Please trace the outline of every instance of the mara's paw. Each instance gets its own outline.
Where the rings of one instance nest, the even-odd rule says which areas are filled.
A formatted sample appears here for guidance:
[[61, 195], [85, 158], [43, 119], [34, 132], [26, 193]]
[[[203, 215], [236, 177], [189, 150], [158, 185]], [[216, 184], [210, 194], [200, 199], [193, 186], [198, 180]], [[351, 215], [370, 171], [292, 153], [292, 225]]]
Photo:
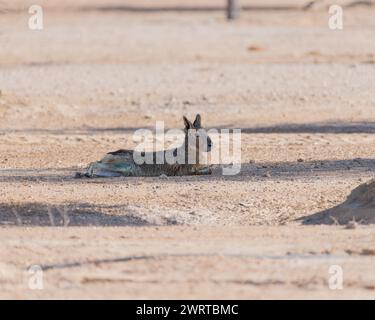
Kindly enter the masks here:
[[212, 171], [210, 167], [206, 167], [199, 169], [196, 174], [201, 175], [211, 175], [212, 173]]
[[93, 177], [88, 173], [76, 172], [73, 177], [76, 179], [89, 178]]

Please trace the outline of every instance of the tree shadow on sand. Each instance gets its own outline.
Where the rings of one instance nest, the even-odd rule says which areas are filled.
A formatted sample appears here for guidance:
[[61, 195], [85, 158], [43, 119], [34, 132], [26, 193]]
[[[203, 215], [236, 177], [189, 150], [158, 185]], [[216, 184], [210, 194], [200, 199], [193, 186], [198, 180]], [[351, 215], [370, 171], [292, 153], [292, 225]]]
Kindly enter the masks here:
[[[371, 134], [375, 133], [375, 122], [323, 122], [319, 123], [286, 123], [277, 125], [267, 126], [241, 127], [241, 133], [246, 134], [275, 134], [273, 133], [286, 134], [292, 133], [299, 134], [309, 134], [330, 133], [334, 134], [349, 133], [358, 134], [362, 133], [367, 134]], [[145, 129], [153, 131], [155, 128], [151, 126], [137, 127], [124, 126], [112, 127], [98, 127], [84, 126], [77, 128], [53, 129], [36, 128], [16, 129], [0, 129], [0, 134], [18, 133], [29, 134], [71, 135], [96, 135], [104, 133], [121, 134], [127, 133], [130, 134], [140, 129]], [[221, 129], [240, 128], [233, 124], [226, 124], [208, 128], [206, 129]], [[165, 127], [166, 131], [173, 128]]]
[[[48, 226], [61, 227], [84, 226], [103, 226], [107, 227], [114, 226], [144, 226], [151, 225], [149, 222], [141, 218], [137, 213], [127, 206], [102, 206], [85, 203], [76, 203], [64, 205], [53, 205], [45, 203], [32, 202], [19, 204], [5, 203], [0, 203], [0, 226]], [[121, 215], [110, 213], [115, 210], [118, 211], [121, 210]]]
[[112, 134], [122, 133], [133, 133], [140, 129], [152, 130], [153, 128], [149, 126], [141, 127], [125, 127], [127, 126], [119, 127], [99, 127], [81, 126], [83, 127], [75, 128], [54, 129], [36, 128], [14, 129], [0, 129], [0, 134], [21, 133], [31, 135], [36, 134], [61, 135], [94, 135], [101, 134], [104, 132], [108, 132]]
[[241, 163], [241, 172], [235, 175], [222, 175], [223, 171], [221, 167], [214, 170], [214, 175], [208, 178], [214, 180], [228, 180], [232, 181], [255, 180], [268, 180], [301, 179], [309, 177], [339, 173], [342, 175], [349, 175], [351, 176], [366, 173], [375, 172], [375, 159], [354, 158], [356, 159], [330, 160], [319, 160], [301, 161], [271, 162]]
[[[224, 3], [227, 3], [223, 0], [221, 5], [184, 5], [154, 6], [120, 5], [84, 6], [78, 9], [84, 11], [118, 12], [137, 13], [199, 13], [224, 12], [227, 8]], [[306, 1], [306, 4], [299, 5], [283, 4], [279, 5], [275, 4], [269, 5], [261, 5], [257, 4], [255, 5], [241, 4], [241, 10], [254, 12], [255, 11], [305, 11], [311, 9], [314, 5], [316, 1]], [[354, 0], [344, 6], [348, 8], [359, 6], [370, 6], [374, 4], [369, 1], [356, 1]]]
[[[84, 171], [84, 168], [35, 169], [18, 169], [0, 170], [3, 174], [0, 177], [0, 183], [20, 182], [53, 183], [62, 183], [67, 182], [75, 184], [107, 184], [125, 182], [130, 184], [145, 183], [163, 183], [174, 182], [178, 183], [208, 181], [224, 181], [265, 180], [278, 180], [296, 178], [300, 178], [337, 173], [344, 175], [352, 175], [375, 172], [375, 159], [356, 158], [354, 159], [330, 160], [288, 161], [282, 162], [267, 162], [245, 163], [241, 164], [239, 173], [232, 175], [223, 175], [223, 165], [213, 165], [213, 175], [187, 176], [153, 177], [125, 177], [103, 178], [89, 178], [75, 179], [74, 176], [77, 171]], [[232, 167], [230, 165], [224, 167]]]
[[340, 217], [336, 217], [335, 211], [340, 208], [340, 205], [331, 208], [306, 216], [296, 219], [297, 222], [301, 222], [304, 225], [345, 225], [349, 223], [353, 218], [349, 218], [345, 217], [341, 218]]
[[[281, 134], [288, 134], [292, 133], [297, 134], [316, 134], [323, 133], [340, 134], [358, 134], [362, 133], [366, 134], [371, 134], [375, 133], [375, 122], [352, 122], [348, 123], [344, 122], [323, 122], [321, 123], [310, 123], [312, 124], [304, 123], [295, 124], [287, 123], [278, 125], [268, 126], [263, 126], [245, 127], [241, 128], [241, 133], [246, 134], [272, 134], [276, 133]], [[233, 125], [224, 125], [219, 128], [224, 128], [233, 127]]]

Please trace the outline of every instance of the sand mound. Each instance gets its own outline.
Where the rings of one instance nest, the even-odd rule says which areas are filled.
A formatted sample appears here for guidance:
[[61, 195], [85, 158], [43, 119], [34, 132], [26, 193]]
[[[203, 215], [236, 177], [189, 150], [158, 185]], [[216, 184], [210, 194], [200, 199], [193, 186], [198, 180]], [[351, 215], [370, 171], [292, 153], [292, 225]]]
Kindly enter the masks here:
[[352, 191], [345, 202], [337, 206], [319, 213], [303, 218], [303, 224], [333, 224], [337, 223], [342, 224], [346, 224], [352, 221], [355, 221], [362, 224], [370, 224], [375, 223], [375, 179], [372, 180], [359, 186]]

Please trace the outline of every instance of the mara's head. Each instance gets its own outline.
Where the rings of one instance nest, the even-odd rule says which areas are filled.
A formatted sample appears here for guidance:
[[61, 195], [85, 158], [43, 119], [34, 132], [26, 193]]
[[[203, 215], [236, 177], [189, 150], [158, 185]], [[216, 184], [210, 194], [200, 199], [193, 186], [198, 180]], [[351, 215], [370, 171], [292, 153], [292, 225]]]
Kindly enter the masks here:
[[201, 121], [201, 115], [197, 114], [194, 122], [189, 121], [184, 115], [183, 117], [185, 128], [185, 144], [189, 149], [194, 150], [198, 150], [204, 152], [210, 152], [212, 147], [212, 143], [211, 139], [208, 135], [206, 130], [202, 128]]

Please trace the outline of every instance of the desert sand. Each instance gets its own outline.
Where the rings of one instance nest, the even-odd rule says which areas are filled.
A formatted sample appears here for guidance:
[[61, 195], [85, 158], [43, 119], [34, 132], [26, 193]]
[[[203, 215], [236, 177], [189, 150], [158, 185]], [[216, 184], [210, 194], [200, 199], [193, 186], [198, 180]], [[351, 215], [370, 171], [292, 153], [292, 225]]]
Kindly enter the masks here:
[[[44, 29], [36, 32], [28, 29], [30, 1], [12, 1], [12, 5], [0, 3], [0, 299], [115, 298], [177, 298], [284, 299], [375, 298], [375, 240], [373, 194], [366, 198], [366, 220], [355, 219], [357, 210], [341, 219], [341, 206], [353, 189], [373, 178], [375, 169], [375, 60], [374, 23], [375, 5], [347, 5], [351, 1], [337, 1], [344, 6], [344, 30], [328, 29], [328, 11], [325, 3], [302, 11], [305, 1], [241, 1], [246, 7], [238, 21], [226, 22], [223, 1], [119, 1], [51, 1], [39, 1], [44, 10]], [[199, 112], [202, 116], [203, 125], [208, 128], [242, 128], [242, 170], [237, 176], [223, 176], [217, 166], [212, 176], [74, 179], [74, 173], [113, 150], [134, 147], [133, 132], [140, 128], [154, 128], [156, 121], [164, 120], [167, 128], [183, 128], [182, 114], [193, 118]], [[29, 266], [38, 265], [43, 271], [43, 290], [33, 290], [29, 285]], [[331, 266], [339, 266], [343, 272], [343, 289], [333, 291], [329, 286]], [[202, 7], [200, 12], [189, 7]], [[175, 7], [189, 6], [182, 11]]]

